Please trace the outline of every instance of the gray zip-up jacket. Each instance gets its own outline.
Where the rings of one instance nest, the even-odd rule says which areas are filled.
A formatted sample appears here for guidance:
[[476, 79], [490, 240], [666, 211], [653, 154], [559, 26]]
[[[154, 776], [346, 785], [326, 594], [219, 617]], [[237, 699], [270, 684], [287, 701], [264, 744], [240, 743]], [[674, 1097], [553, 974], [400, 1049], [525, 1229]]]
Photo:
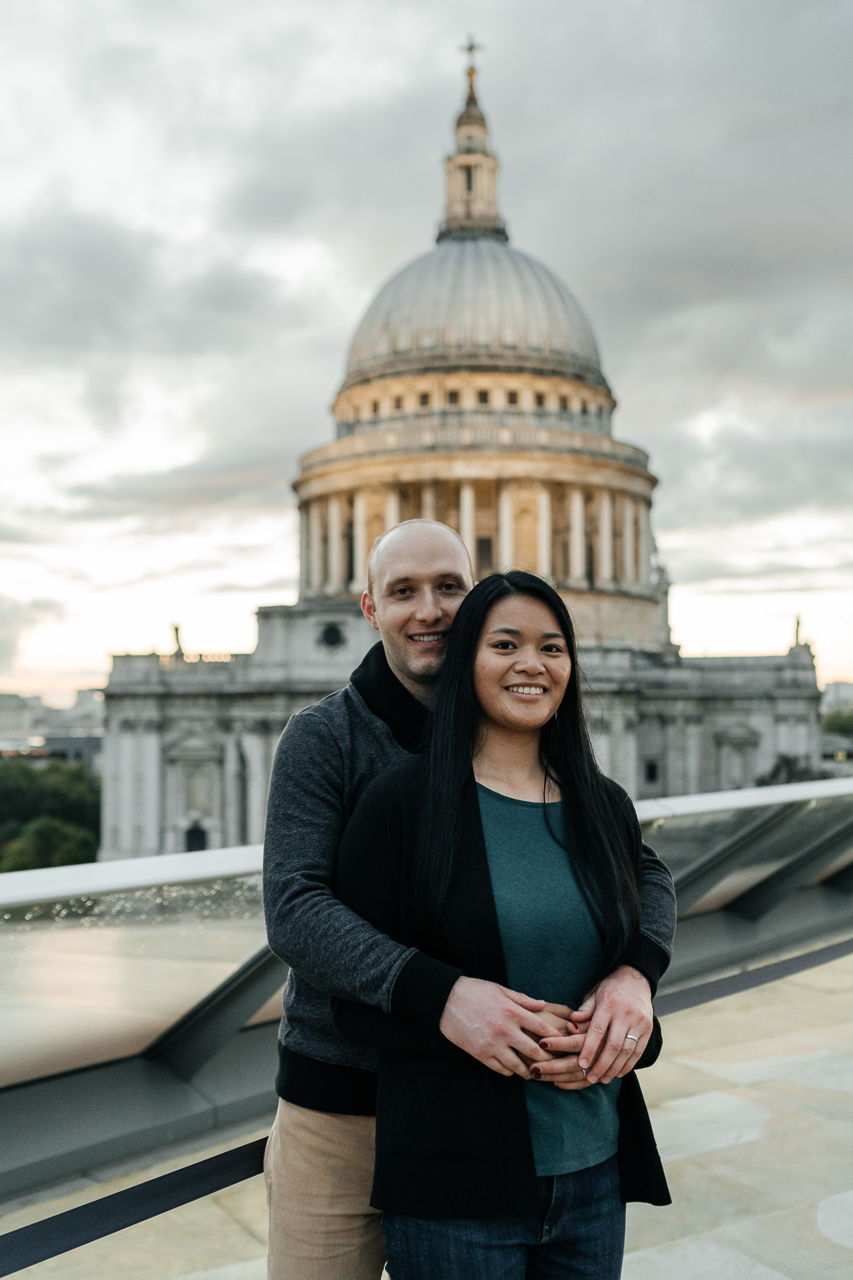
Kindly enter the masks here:
[[[384, 936], [337, 900], [334, 893], [336, 859], [343, 831], [367, 783], [415, 750], [427, 712], [392, 675], [381, 644], [374, 645], [346, 688], [293, 716], [281, 737], [272, 770], [265, 837], [264, 896], [269, 946], [290, 966], [280, 1033], [281, 1067], [276, 1088], [287, 1100], [319, 1110], [370, 1114], [373, 1082], [378, 1060], [370, 1049], [342, 1040], [331, 1021], [330, 996], [353, 1000], [395, 1013], [406, 1013], [437, 1028], [446, 999], [460, 972]], [[675, 897], [669, 871], [651, 849], [644, 848], [641, 888], [642, 930], [627, 961], [645, 973], [654, 989], [669, 961], [675, 924]]]

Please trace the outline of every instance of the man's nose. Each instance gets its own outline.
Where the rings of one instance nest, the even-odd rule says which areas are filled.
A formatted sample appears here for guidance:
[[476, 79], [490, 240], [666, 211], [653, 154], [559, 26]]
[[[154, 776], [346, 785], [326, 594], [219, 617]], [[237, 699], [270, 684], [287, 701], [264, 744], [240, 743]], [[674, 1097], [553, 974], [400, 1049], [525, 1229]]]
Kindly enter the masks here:
[[416, 618], [421, 621], [437, 621], [441, 616], [441, 606], [437, 596], [431, 589], [427, 588], [419, 596], [416, 614]]

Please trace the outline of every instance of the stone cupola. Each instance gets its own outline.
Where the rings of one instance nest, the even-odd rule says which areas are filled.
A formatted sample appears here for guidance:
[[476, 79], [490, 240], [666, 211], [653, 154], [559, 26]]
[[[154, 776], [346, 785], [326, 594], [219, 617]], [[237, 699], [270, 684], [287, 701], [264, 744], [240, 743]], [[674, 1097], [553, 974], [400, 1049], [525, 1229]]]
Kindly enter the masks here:
[[469, 88], [466, 104], [456, 123], [456, 153], [446, 158], [447, 184], [446, 216], [437, 238], [438, 242], [448, 239], [489, 236], [505, 242], [508, 238], [505, 226], [498, 213], [496, 187], [499, 164], [496, 157], [488, 151], [488, 127], [477, 100], [475, 88], [476, 71], [472, 64], [468, 69]]

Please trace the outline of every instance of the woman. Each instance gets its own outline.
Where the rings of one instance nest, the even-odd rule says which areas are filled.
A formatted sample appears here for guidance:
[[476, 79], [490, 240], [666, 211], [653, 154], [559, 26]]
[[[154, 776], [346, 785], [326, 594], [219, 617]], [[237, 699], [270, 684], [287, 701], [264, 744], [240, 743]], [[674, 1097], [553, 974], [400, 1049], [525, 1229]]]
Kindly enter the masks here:
[[[560, 596], [540, 578], [515, 571], [486, 578], [467, 597], [456, 616], [436, 697], [426, 753], [386, 772], [367, 789], [345, 834], [340, 853], [338, 896], [382, 931], [447, 963], [458, 975], [488, 979], [575, 1009], [597, 980], [615, 968], [638, 932], [640, 832], [630, 800], [596, 766], [583, 719], [572, 622]], [[590, 1085], [577, 1060], [584, 1037], [571, 1025], [541, 1046], [565, 1053], [558, 1083], [488, 1069], [428, 1027], [408, 1018], [340, 1001], [335, 1008], [340, 1032], [381, 1049], [373, 1205], [382, 1209], [390, 1280], [520, 1280], [534, 1277], [617, 1280], [622, 1268], [625, 1200], [670, 1201], [636, 1076]], [[661, 1049], [658, 1022], [639, 1065], [650, 1065]]]

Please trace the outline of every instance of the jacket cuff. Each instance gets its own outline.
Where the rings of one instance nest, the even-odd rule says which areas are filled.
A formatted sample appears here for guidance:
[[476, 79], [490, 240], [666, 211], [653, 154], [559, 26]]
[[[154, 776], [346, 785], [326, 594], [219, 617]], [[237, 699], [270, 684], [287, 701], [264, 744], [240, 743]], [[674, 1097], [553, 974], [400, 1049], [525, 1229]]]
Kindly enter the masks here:
[[394, 983], [391, 996], [391, 1013], [406, 1015], [417, 1019], [437, 1031], [451, 990], [463, 972], [459, 969], [416, 951], [401, 969]]
[[652, 998], [656, 993], [658, 983], [670, 964], [670, 957], [664, 948], [647, 936], [640, 933], [621, 958], [620, 963], [636, 968], [649, 981]]

